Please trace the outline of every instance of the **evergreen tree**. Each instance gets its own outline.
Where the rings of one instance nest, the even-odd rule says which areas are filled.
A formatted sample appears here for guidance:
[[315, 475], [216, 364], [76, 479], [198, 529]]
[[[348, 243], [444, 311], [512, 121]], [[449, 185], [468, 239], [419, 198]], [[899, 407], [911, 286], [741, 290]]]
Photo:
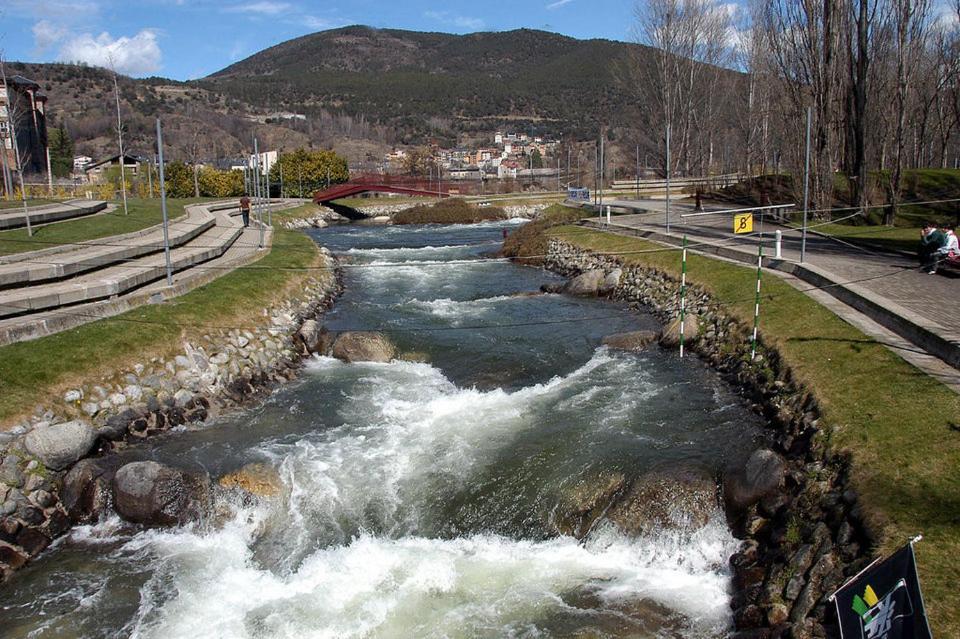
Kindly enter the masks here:
[[49, 146], [51, 166], [51, 170], [54, 176], [59, 178], [68, 177], [73, 169], [74, 144], [62, 123], [58, 127], [51, 132], [48, 142]]

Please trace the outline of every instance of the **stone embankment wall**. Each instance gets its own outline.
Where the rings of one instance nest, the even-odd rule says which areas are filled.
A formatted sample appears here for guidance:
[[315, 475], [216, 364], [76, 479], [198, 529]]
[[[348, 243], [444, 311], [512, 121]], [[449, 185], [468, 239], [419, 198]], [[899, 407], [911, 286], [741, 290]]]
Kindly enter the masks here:
[[[287, 300], [244, 324], [262, 324], [261, 328], [213, 330], [192, 343], [184, 342], [184, 352], [170, 359], [157, 357], [132, 365], [131, 369], [69, 389], [58, 403], [37, 407], [33, 416], [0, 435], [0, 583], [43, 550], [70, 528], [72, 521], [60, 495], [64, 478], [77, 461], [186, 424], [201, 422], [240, 405], [275, 383], [295, 377], [304, 356], [319, 349], [325, 337], [315, 318], [330, 306], [341, 290], [338, 277], [312, 280], [295, 299]], [[335, 266], [335, 260], [322, 248], [327, 265]]]
[[[688, 288], [687, 307], [699, 334], [689, 347], [733, 384], [767, 422], [771, 450], [755, 456], [745, 469], [731, 469], [725, 474], [723, 496], [731, 525], [743, 544], [730, 561], [736, 591], [732, 603], [737, 637], [777, 637], [804, 638], [837, 636], [832, 605], [826, 599], [847, 578], [859, 572], [870, 561], [871, 536], [862, 519], [856, 493], [847, 486], [848, 459], [829, 450], [821, 427], [817, 400], [792, 377], [791, 372], [775, 350], [761, 343], [755, 362], [750, 359], [750, 330], [696, 285]], [[614, 258], [594, 254], [558, 240], [550, 240], [546, 268], [572, 277], [595, 269], [609, 274], [623, 269], [611, 297], [645, 307], [667, 323], [679, 316], [679, 281], [656, 269], [623, 265]], [[764, 482], [774, 473], [776, 489], [751, 499], [735, 486], [737, 476]], [[767, 473], [767, 478], [748, 477]]]

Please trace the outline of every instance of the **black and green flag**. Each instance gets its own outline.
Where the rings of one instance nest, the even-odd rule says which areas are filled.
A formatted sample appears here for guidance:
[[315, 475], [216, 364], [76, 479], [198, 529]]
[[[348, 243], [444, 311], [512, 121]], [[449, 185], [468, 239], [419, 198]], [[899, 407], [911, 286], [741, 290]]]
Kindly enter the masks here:
[[842, 639], [932, 639], [923, 603], [912, 542], [884, 560], [878, 560], [839, 589], [832, 597], [836, 604]]

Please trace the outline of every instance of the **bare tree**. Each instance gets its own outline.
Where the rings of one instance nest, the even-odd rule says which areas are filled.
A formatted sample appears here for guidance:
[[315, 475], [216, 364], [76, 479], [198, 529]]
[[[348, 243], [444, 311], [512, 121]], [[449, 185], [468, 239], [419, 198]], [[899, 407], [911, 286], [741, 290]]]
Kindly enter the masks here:
[[894, 99], [896, 120], [894, 150], [894, 165], [891, 172], [888, 197], [890, 204], [885, 211], [883, 222], [887, 225], [893, 225], [901, 197], [906, 141], [906, 126], [907, 112], [911, 105], [913, 83], [917, 65], [924, 49], [928, 25], [930, 5], [929, 0], [891, 0], [891, 21], [893, 26], [897, 84]]

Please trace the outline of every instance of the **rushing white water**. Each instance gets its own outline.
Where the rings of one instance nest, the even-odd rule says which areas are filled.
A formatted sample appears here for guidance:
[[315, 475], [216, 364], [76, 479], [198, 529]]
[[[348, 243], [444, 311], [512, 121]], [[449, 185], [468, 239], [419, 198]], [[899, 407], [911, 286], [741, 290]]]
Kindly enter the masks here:
[[[11, 637], [274, 638], [644, 637], [693, 639], [724, 636], [730, 624], [728, 558], [737, 545], [718, 510], [706, 526], [694, 532], [666, 530], [644, 537], [628, 537], [603, 520], [582, 541], [558, 534], [557, 509], [572, 488], [614, 471], [632, 479], [658, 468], [691, 463], [712, 473], [727, 460], [748, 455], [753, 431], [749, 414], [717, 379], [692, 360], [680, 363], [655, 349], [639, 355], [599, 347], [603, 334], [636, 327], [637, 319], [600, 301], [531, 294], [547, 276], [537, 271], [495, 262], [473, 263], [499, 237], [500, 224], [442, 230], [428, 227], [347, 230], [327, 238], [358, 266], [347, 271], [347, 293], [327, 320], [331, 328], [388, 326], [401, 349], [421, 352], [431, 363], [347, 364], [325, 357], [309, 361], [302, 382], [277, 394], [261, 408], [202, 431], [181, 433], [124, 454], [205, 468], [216, 476], [256, 460], [277, 469], [284, 488], [278, 496], [251, 502], [223, 494], [215, 519], [173, 530], [143, 530], [113, 519], [75, 529], [50, 557], [28, 570], [0, 602], [0, 618]], [[542, 318], [571, 320], [545, 328], [535, 325]], [[488, 331], [477, 327], [498, 322], [508, 327]]]

